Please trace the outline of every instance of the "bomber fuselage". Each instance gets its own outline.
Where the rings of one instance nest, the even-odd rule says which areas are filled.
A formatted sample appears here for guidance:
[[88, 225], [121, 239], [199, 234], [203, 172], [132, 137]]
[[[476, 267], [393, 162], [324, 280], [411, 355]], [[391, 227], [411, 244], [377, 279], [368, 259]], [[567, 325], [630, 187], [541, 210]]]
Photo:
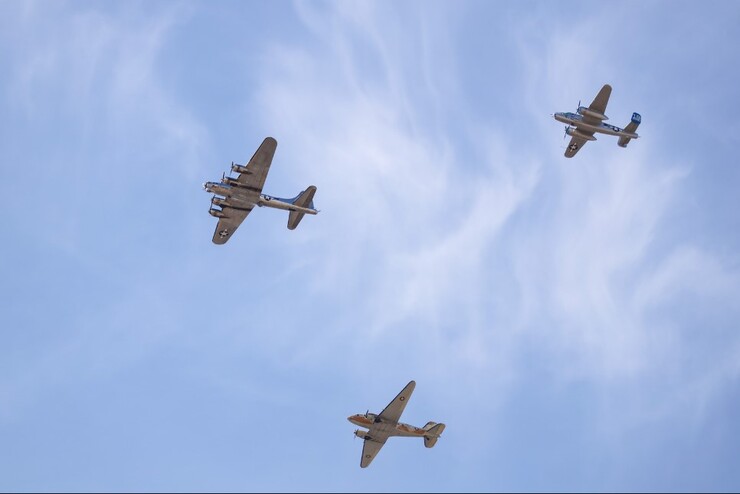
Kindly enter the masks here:
[[225, 196], [222, 198], [214, 197], [211, 203], [215, 206], [240, 208], [243, 209], [250, 209], [255, 206], [266, 207], [291, 211], [296, 211], [308, 214], [317, 214], [316, 210], [309, 208], [302, 207], [292, 203], [290, 199], [277, 198], [266, 194], [258, 194], [250, 188], [237, 185], [232, 185], [221, 182], [207, 182], [202, 185], [205, 191], [220, 196]]
[[567, 112], [559, 112], [552, 115], [556, 120], [563, 123], [574, 126], [580, 130], [629, 138], [634, 139], [639, 137], [637, 134], [625, 131], [625, 130], [613, 125], [605, 123], [602, 121], [587, 120], [584, 116], [577, 113]]

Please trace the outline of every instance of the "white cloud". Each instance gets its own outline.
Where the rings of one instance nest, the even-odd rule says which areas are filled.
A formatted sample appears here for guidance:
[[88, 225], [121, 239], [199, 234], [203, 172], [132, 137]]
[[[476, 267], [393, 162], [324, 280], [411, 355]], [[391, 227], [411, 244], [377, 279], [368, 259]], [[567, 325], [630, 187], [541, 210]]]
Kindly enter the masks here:
[[[160, 145], [148, 148], [149, 153], [177, 151], [180, 158], [177, 169], [191, 179], [195, 176], [198, 154], [207, 143], [207, 133], [181, 102], [170, 96], [164, 87], [158, 70], [164, 45], [174, 28], [191, 14], [182, 6], [154, 12], [137, 12], [135, 7], [126, 12], [106, 12], [102, 9], [68, 9], [63, 6], [30, 4], [10, 34], [18, 47], [9, 71], [10, 76], [8, 98], [12, 106], [21, 109], [30, 122], [67, 121], [69, 126], [62, 130], [76, 129], [82, 145], [92, 146], [89, 139], [103, 136], [110, 141], [109, 159], [113, 162], [131, 152], [131, 139], [139, 136], [138, 132], [149, 131], [147, 137], [158, 136]], [[96, 171], [82, 168], [88, 165], [90, 156], [83, 154], [71, 162], [57, 163], [68, 175], [72, 172], [90, 174]], [[126, 162], [127, 170], [135, 169], [137, 163]]]
[[[542, 229], [523, 240], [512, 239], [518, 247], [513, 256], [528, 318], [523, 326], [541, 337], [542, 344], [551, 348], [553, 372], [565, 379], [587, 379], [617, 388], [627, 381], [664, 382], [660, 393], [645, 389], [638, 401], [643, 408], [635, 414], [635, 421], [650, 420], [677, 412], [671, 405], [685, 404], [699, 410], [715, 397], [727, 381], [738, 377], [737, 358], [740, 339], [726, 329], [727, 320], [717, 321], [738, 315], [732, 302], [740, 286], [738, 272], [706, 247], [713, 243], [691, 235], [675, 236], [676, 229], [692, 229], [691, 225], [676, 225], [675, 207], [691, 196], [693, 163], [668, 161], [655, 143], [671, 141], [660, 134], [671, 130], [657, 122], [644, 128], [643, 137], [623, 151], [605, 136], [587, 146], [572, 160], [561, 159], [565, 141], [557, 149], [544, 149], [552, 158], [551, 187], [557, 187], [548, 214], [530, 227]], [[610, 55], [617, 49], [608, 42], [618, 37], [619, 25], [596, 34], [592, 26], [608, 26], [594, 18], [589, 22], [531, 30], [517, 28], [524, 65], [530, 113], [537, 123], [544, 107], [557, 111], [577, 93], [585, 105], [602, 83], [623, 80], [628, 69]], [[696, 366], [696, 324], [703, 318], [718, 326], [711, 333], [721, 335], [722, 343], [718, 345], [708, 333], [698, 337], [706, 351]], [[630, 91], [615, 84], [609, 115], [626, 114], [623, 95]], [[532, 136], [548, 143], [557, 126], [544, 121]], [[624, 22], [627, 16], [613, 13]], [[591, 41], [576, 46], [583, 38]], [[713, 392], [695, 393], [700, 388]], [[650, 123], [650, 112], [643, 117]], [[695, 398], [686, 403], [687, 394]]]
[[[299, 12], [312, 37], [300, 45], [272, 45], [266, 50], [256, 100], [280, 144], [280, 161], [295, 166], [274, 168], [270, 175], [291, 175], [291, 182], [317, 184], [321, 215], [299, 233], [315, 267], [311, 292], [335, 297], [345, 304], [326, 317], [312, 340], [292, 349], [302, 360], [317, 360], [353, 339], [348, 348], [357, 355], [360, 369], [368, 362], [367, 350], [385, 351], [389, 344], [420, 349], [408, 358], [411, 364], [432, 374], [493, 375], [488, 384], [505, 383], [522, 371], [522, 348], [535, 343], [556, 375], [566, 379], [628, 379], [661, 371], [661, 364], [686, 353], [685, 325], [659, 310], [687, 290], [701, 299], [730, 299], [737, 286], [737, 275], [696, 245], [686, 244], [657, 248], [671, 207], [691, 167], [663, 163], [647, 135], [623, 151], [604, 139], [588, 145], [575, 160], [562, 159], [562, 146], [544, 149], [537, 142], [550, 143], [557, 126], [540, 116], [565, 98], [562, 88], [574, 85], [598, 88], [600, 75], [617, 69], [598, 61], [603, 50], [597, 41], [579, 52], [581, 64], [569, 64], [574, 42], [591, 31], [526, 30], [512, 24], [512, 32], [538, 32], [537, 42], [520, 37], [526, 84], [516, 98], [527, 103], [523, 116], [533, 122], [531, 135], [511, 137], [505, 122], [447, 121], [460, 105], [458, 88], [464, 86], [464, 71], [456, 79], [450, 67], [462, 66], [443, 45], [454, 39], [456, 26], [443, 14], [424, 15], [413, 28], [390, 15], [383, 4], [340, 5], [335, 9], [299, 3]], [[196, 157], [206, 133], [173, 98], [168, 98], [156, 74], [157, 55], [178, 15], [166, 15], [130, 32], [96, 13], [74, 16], [80, 33], [51, 49], [50, 38], [41, 38], [37, 47], [19, 73], [31, 89], [82, 50], [87, 50], [62, 87], [94, 87], [102, 77], [105, 97], [124, 119], [135, 118], [148, 106], [151, 125], [175, 146], [192, 146], [190, 175], [197, 169]], [[284, 332], [273, 332], [261, 344], [282, 349], [295, 343]], [[286, 267], [286, 283], [296, 273], [307, 275], [305, 258]], [[715, 365], [737, 375], [729, 352]], [[71, 99], [84, 106], [86, 89]], [[696, 383], [715, 372], [710, 371], [691, 377]], [[451, 127], [467, 142], [452, 138]], [[438, 55], [415, 57], [419, 51]]]
[[[416, 60], [411, 53], [429, 41], [416, 29], [401, 44], [399, 30], [408, 35], [408, 27], [398, 22], [380, 22], [390, 14], [377, 5], [368, 9], [339, 9], [317, 15], [304, 5], [301, 10], [317, 39], [314, 48], [275, 47], [270, 51], [259, 99], [281, 145], [281, 161], [306, 165], [290, 171], [319, 187], [316, 199], [323, 216], [312, 225], [310, 236], [328, 241], [312, 249], [320, 250], [321, 289], [328, 292], [351, 290], [354, 299], [362, 302], [356, 307], [362, 327], [345, 328], [358, 336], [356, 349], [360, 354], [368, 348], [383, 347], [390, 337], [417, 345], [438, 358], [447, 358], [448, 343], [454, 342], [453, 358], [484, 366], [488, 359], [479, 343], [486, 323], [480, 314], [481, 288], [488, 275], [482, 264], [510, 216], [526, 200], [537, 182], [537, 163], [525, 162], [506, 150], [505, 137], [494, 129], [478, 130], [476, 142], [484, 143], [462, 158], [446, 134], [449, 124], [444, 120], [455, 111], [456, 101], [448, 96], [439, 101], [439, 84], [430, 81], [430, 74], [446, 74], [453, 61], [443, 58]], [[425, 24], [422, 33], [439, 32], [441, 41], [447, 39], [446, 28]], [[461, 161], [473, 154], [480, 161], [472, 169]], [[426, 104], [438, 109], [428, 113]], [[426, 50], [439, 53], [433, 46]]]
[[[421, 81], [433, 74], [448, 74], [457, 61], [441, 57], [424, 66], [412, 56], [424, 32], [440, 33], [441, 40], [453, 38], [456, 27], [427, 20], [417, 32], [404, 25], [409, 36], [401, 46], [395, 42], [400, 23], [390, 21], [382, 6], [328, 9], [317, 13], [303, 3], [300, 13], [316, 38], [299, 48], [282, 45], [272, 49], [258, 96], [282, 146], [283, 160], [306, 164], [297, 174], [320, 185], [316, 201], [325, 210], [310, 234], [313, 239], [329, 238], [316, 255], [325, 292], [350, 290], [359, 302], [352, 308], [363, 327], [345, 328], [357, 340], [355, 352], [386, 348], [390, 339], [414, 345], [422, 355], [432, 355], [429, 366], [457, 372], [494, 366], [505, 381], [514, 372], [526, 372], [515, 356], [534, 339], [556, 375], [564, 379], [619, 380], [662, 373], [661, 365], [686, 347], [682, 323], [664, 312], [656, 322], [653, 302], [665, 279], [699, 290], [692, 277], [714, 277], [720, 263], [696, 246], [681, 244], [660, 248], [669, 213], [689, 176], [690, 165], [662, 162], [648, 135], [623, 150], [605, 137], [589, 145], [575, 160], [562, 159], [564, 143], [555, 138], [558, 126], [540, 116], [578, 93], [586, 101], [608, 76], [621, 70], [604, 57], [606, 35], [587, 27], [525, 29], [519, 25], [509, 26], [514, 33], [537, 33], [537, 41], [520, 37], [525, 79], [523, 94], [511, 96], [527, 102], [524, 115], [534, 122], [530, 136], [510, 138], [505, 127], [477, 127], [474, 116], [462, 127], [470, 142], [484, 143], [471, 150], [451, 139], [446, 119], [460, 102], [453, 97], [440, 101], [439, 90]], [[728, 301], [737, 285], [735, 272], [710, 289], [719, 297]], [[701, 260], [688, 273], [672, 258], [691, 251]], [[313, 350], [332, 348], [335, 332]], [[444, 88], [464, 85], [462, 72], [459, 80], [444, 81]], [[544, 148], [537, 142], [560, 144]], [[585, 47], [577, 40], [592, 39]], [[475, 154], [477, 163], [466, 162]]]
[[[541, 17], [509, 17], [508, 30], [486, 40], [519, 40], [521, 51], [500, 63], [509, 78], [524, 76], [499, 113], [479, 112], [465, 100], [470, 67], [489, 61], [455, 59], [465, 14], [444, 4], [320, 3], [296, 4], [304, 28], [290, 41], [268, 42], [255, 75], [259, 87], [246, 118], [260, 119], [281, 144], [266, 192], [284, 194], [277, 183], [316, 184], [320, 216], [305, 219], [299, 230], [265, 242], [257, 213], [231, 250], [190, 250], [163, 244], [134, 260], [161, 266], [137, 269], [93, 248], [73, 260], [107, 283], [81, 288], [72, 301], [94, 296], [50, 338], [51, 331], [12, 354], [0, 390], [5, 418], [20, 418], [18, 403], [35, 400], [62, 382], [69, 388], [102, 376], [105, 385], [124, 383], [111, 375], [183, 360], [164, 380], [176, 384], [181, 374], [218, 388], [241, 405], [282, 404], [273, 417], [292, 420], [315, 394], [327, 393], [322, 411], [353, 400], [352, 393], [384, 397], [390, 382], [420, 381], [410, 421], [429, 410], [450, 424], [445, 447], [433, 453], [453, 457], [461, 472], [490, 471], [492, 451], [509, 447], [479, 432], [483, 422], [493, 435], [511, 425], [500, 419], [537, 400], [564, 392], [557, 407], [568, 412], [573, 384], [588, 383], [579, 400], [597, 400], [598, 417], [582, 433], [617, 441], [621, 431], [679, 416], [700, 425], [716, 397], [736, 382], [740, 369], [740, 340], [734, 331], [739, 280], [736, 265], [712, 251], [713, 239], [676, 235], [675, 210], [693, 184], [694, 163], [668, 161], [655, 143], [668, 140], [647, 107], [643, 138], [622, 150], [604, 136], [570, 160], [562, 158], [564, 143], [556, 123], [543, 115], [590, 98], [600, 85], [625, 69], [605, 54], [619, 35], [600, 14], [560, 27]], [[64, 96], [60, 111], [66, 115], [77, 109], [89, 127], [103, 122], [122, 149], [145, 141], [158, 152], [181, 158], [167, 161], [187, 183], [197, 175], [208, 134], [187, 107], [167, 92], [158, 64], [182, 12], [178, 8], [150, 18], [84, 13], [48, 20], [60, 29], [41, 30], [13, 65], [13, 96], [31, 120], [44, 117], [39, 95]], [[45, 233], [65, 251], [77, 252], [80, 221], [61, 200]], [[86, 188], [109, 175], [110, 171], [89, 162], [77, 173]], [[612, 116], [629, 115], [626, 83], [615, 84]], [[132, 161], [120, 180], [135, 179], [150, 165]], [[139, 202], [141, 190], [130, 186], [124, 206]], [[69, 172], [66, 163], [51, 163], [47, 170]], [[268, 430], [249, 432], [272, 442]], [[540, 420], [543, 414], [535, 409], [527, 420]], [[174, 346], [177, 355], [159, 355]], [[515, 420], [520, 431], [528, 422]]]
[[[124, 13], [84, 7], [27, 3], [7, 34], [15, 40], [13, 57], [7, 71], [9, 107], [21, 122], [17, 128], [35, 128], [33, 135], [21, 134], [13, 145], [25, 147], [24, 161], [6, 171], [18, 180], [32, 180], [34, 200], [26, 202], [19, 216], [23, 222], [15, 235], [34, 245], [34, 252], [44, 252], [44, 260], [20, 259], [32, 266], [28, 278], [69, 291], [58, 298], [74, 305], [78, 303], [78, 279], [61, 279], [71, 272], [93, 282], [69, 327], [36, 328], [56, 335], [39, 342], [31, 358], [12, 362], [19, 367], [0, 385], [8, 405], [64, 378], [103, 374], [100, 368], [117, 369], [151, 350], [175, 326], [173, 302], [140, 285], [151, 281], [149, 272], [144, 275], [136, 269], [153, 261], [141, 255], [144, 220], [131, 212], [141, 205], [142, 193], [158, 193], [141, 187], [150, 180], [152, 157], [165, 155], [172, 159], [158, 161], [175, 180], [191, 181], [202, 162], [200, 157], [209, 135], [184, 104], [168, 94], [158, 71], [164, 46], [174, 27], [189, 13], [180, 7], [154, 12], [123, 8]], [[94, 287], [125, 286], [121, 300], [103, 297]], [[40, 299], [34, 302], [41, 308], [66, 302]], [[126, 241], [130, 247], [114, 253], [109, 249]], [[120, 256], [121, 251], [137, 260], [137, 268]], [[63, 265], [47, 273], [49, 259]], [[122, 209], [129, 215], [122, 221], [115, 215]]]

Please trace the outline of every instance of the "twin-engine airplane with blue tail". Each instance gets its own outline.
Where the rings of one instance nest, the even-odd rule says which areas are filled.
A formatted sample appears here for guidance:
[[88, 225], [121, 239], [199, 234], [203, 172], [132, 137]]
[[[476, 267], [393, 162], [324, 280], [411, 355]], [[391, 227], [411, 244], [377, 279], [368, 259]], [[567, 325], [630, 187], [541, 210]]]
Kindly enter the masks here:
[[603, 122], [608, 119], [605, 112], [612, 89], [609, 84], [605, 84], [599, 92], [589, 107], [579, 105], [576, 113], [566, 112], [560, 112], [553, 115], [556, 120], [566, 124], [565, 134], [572, 137], [570, 142], [565, 152], [565, 157], [570, 158], [574, 156], [587, 141], [595, 141], [594, 133], [600, 133], [610, 135], [619, 136], [618, 145], [625, 148], [630, 140], [639, 138], [636, 131], [641, 122], [641, 116], [637, 113], [632, 114], [631, 122], [623, 129]]
[[278, 142], [273, 137], [266, 137], [246, 166], [232, 163], [231, 171], [240, 175], [234, 177], [223, 175], [221, 182], [207, 182], [202, 185], [206, 191], [214, 194], [209, 212], [213, 216], [219, 219], [212, 241], [218, 245], [226, 243], [247, 216], [255, 206], [289, 210], [288, 228], [292, 230], [296, 228], [305, 214], [316, 215], [319, 211], [314, 207], [313, 198], [317, 189], [313, 184], [293, 199], [284, 199], [261, 194]]
[[351, 423], [370, 430], [364, 431], [356, 429], [354, 435], [364, 439], [362, 456], [360, 466], [364, 468], [368, 467], [388, 439], [393, 436], [412, 437], [419, 437], [424, 439], [424, 443], [427, 448], [433, 448], [445, 428], [445, 424], [441, 423], [429, 422], [421, 428], [398, 422], [413, 391], [416, 383], [412, 380], [405, 387], [383, 411], [378, 415], [370, 413], [351, 415], [348, 419]]

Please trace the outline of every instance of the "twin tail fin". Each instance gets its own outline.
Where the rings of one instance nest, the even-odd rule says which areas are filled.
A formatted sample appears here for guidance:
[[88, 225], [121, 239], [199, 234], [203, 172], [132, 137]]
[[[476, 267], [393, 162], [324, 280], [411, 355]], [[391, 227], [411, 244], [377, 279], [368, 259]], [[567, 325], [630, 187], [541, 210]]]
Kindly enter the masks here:
[[[641, 122], [641, 115], [635, 112], [632, 116], [630, 123], [624, 128], [624, 131], [633, 134], [635, 134], [636, 131]], [[623, 136], [619, 138], [618, 143], [619, 147], [626, 147], [632, 138]]]

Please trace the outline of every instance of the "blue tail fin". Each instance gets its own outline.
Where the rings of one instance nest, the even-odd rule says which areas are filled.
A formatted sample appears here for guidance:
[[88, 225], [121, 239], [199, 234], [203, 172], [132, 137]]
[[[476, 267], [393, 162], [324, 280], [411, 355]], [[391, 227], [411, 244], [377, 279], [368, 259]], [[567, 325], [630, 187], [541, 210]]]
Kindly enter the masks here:
[[[630, 133], [634, 134], [641, 122], [641, 115], [635, 112], [632, 116], [630, 123], [625, 127], [624, 131]], [[620, 137], [618, 141], [618, 145], [622, 147], [626, 147], [629, 142], [632, 138], [628, 137]]]

